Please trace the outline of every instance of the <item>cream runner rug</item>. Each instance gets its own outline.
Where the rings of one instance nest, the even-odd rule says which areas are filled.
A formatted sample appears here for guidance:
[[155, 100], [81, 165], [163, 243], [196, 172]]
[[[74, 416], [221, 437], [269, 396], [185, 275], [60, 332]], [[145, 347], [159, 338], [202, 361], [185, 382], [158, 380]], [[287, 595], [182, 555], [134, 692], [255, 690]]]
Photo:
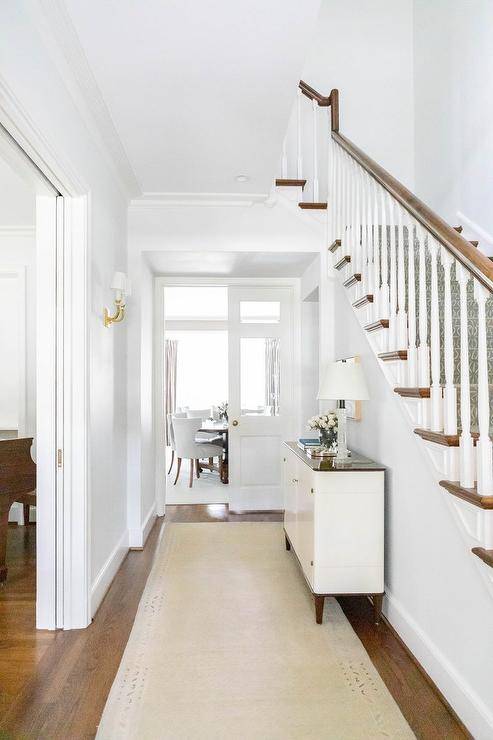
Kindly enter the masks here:
[[414, 738], [410, 729], [334, 598], [326, 600], [323, 626], [315, 624], [313, 602], [292, 552], [286, 552], [281, 523], [200, 523], [196, 524], [168, 524], [140, 604], [134, 626], [103, 714], [97, 737], [101, 740], [157, 740], [310, 739], [354, 740]]

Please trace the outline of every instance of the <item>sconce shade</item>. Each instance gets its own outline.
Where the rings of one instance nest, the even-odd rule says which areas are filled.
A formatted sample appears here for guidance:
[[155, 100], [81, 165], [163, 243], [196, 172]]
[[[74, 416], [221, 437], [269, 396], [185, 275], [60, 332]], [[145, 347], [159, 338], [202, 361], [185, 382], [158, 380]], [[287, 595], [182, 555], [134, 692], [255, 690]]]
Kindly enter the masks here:
[[112, 280], [111, 287], [112, 290], [119, 291], [125, 294], [126, 282], [126, 277], [125, 273], [121, 272], [115, 272]]
[[369, 394], [362, 368], [359, 363], [333, 362], [328, 364], [324, 373], [317, 398], [320, 400], [369, 400]]

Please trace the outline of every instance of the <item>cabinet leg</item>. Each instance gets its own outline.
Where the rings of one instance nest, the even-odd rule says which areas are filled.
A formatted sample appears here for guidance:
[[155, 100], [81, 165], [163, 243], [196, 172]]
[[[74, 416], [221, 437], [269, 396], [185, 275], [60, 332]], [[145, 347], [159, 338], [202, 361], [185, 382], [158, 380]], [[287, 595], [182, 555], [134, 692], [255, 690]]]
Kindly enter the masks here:
[[315, 611], [316, 619], [316, 624], [322, 624], [325, 597], [324, 595], [314, 594]]
[[285, 542], [286, 550], [289, 551], [291, 550], [291, 545], [286, 535], [285, 536]]
[[373, 594], [373, 602], [374, 618], [374, 622], [376, 625], [380, 623], [382, 610], [383, 594]]

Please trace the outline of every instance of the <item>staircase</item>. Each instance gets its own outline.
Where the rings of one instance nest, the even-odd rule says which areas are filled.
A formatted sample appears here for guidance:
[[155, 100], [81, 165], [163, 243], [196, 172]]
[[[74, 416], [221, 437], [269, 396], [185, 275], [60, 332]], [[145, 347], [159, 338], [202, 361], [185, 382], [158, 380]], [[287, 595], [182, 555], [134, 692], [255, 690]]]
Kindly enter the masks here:
[[281, 176], [275, 183], [305, 210], [325, 211], [330, 270], [341, 280], [349, 300], [386, 377], [404, 408], [412, 430], [422, 439], [423, 451], [432, 462], [437, 482], [448, 499], [465, 542], [488, 585], [493, 591], [493, 465], [491, 431], [493, 391], [493, 263], [479, 250], [477, 242], [466, 239], [461, 228], [449, 226], [400, 183], [339, 132], [339, 98], [337, 89], [325, 97], [305, 83], [300, 81], [296, 105], [283, 146]]

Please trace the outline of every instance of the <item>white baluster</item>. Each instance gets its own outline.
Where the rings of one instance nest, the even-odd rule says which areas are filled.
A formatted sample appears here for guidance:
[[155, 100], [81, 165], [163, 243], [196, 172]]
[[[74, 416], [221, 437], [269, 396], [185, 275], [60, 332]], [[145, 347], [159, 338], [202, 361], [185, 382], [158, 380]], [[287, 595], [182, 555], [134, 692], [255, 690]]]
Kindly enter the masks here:
[[428, 314], [427, 301], [426, 278], [426, 251], [425, 236], [422, 228], [417, 225], [416, 232], [419, 242], [419, 273], [418, 277], [419, 281], [419, 335], [418, 358], [418, 366], [419, 386], [426, 388], [430, 386], [429, 350], [428, 339]]
[[431, 370], [431, 380], [432, 380], [430, 392], [431, 404], [431, 429], [437, 432], [441, 432], [443, 428], [442, 397], [442, 391], [440, 383], [440, 336], [439, 313], [438, 272], [437, 266], [438, 244], [435, 239], [428, 235], [428, 247], [431, 257], [431, 297], [430, 330]]
[[443, 246], [441, 249], [441, 259], [444, 269], [444, 362], [445, 384], [443, 392], [444, 404], [444, 433], [448, 435], [453, 435], [457, 434], [457, 390], [454, 383], [454, 357], [453, 334], [451, 287], [451, 268], [454, 262], [452, 255]]
[[375, 304], [377, 292], [375, 278], [375, 233], [374, 218], [373, 195], [373, 179], [367, 173], [366, 178], [366, 198], [367, 206], [368, 234], [368, 281], [367, 292], [373, 296], [373, 302], [370, 307], [368, 313], [369, 321], [375, 314]]
[[489, 384], [486, 325], [485, 304], [490, 294], [478, 281], [474, 280], [474, 293], [478, 308], [478, 407], [479, 439], [476, 446], [477, 456], [477, 490], [479, 495], [489, 495], [493, 494], [492, 455], [492, 442], [489, 435], [490, 417]]
[[408, 335], [407, 339], [408, 347], [407, 376], [409, 387], [418, 387], [418, 381], [417, 339], [416, 328], [416, 305], [415, 282], [415, 253], [414, 230], [415, 225], [410, 216], [407, 216], [407, 223], [409, 239], [408, 248], [408, 277], [407, 310]]
[[380, 237], [378, 203], [377, 183], [373, 180], [372, 195], [373, 219], [373, 256], [374, 278], [374, 314], [377, 319], [380, 318], [381, 302], [380, 281], [381, 283], [380, 262]]
[[319, 190], [318, 167], [318, 151], [317, 128], [317, 115], [318, 107], [316, 101], [312, 99], [312, 120], [313, 142], [313, 202], [319, 202]]
[[303, 168], [302, 143], [302, 92], [298, 87], [297, 94], [297, 179], [303, 179], [303, 174], [302, 176]]
[[351, 208], [350, 213], [351, 233], [350, 246], [351, 264], [352, 268], [350, 272], [355, 273], [359, 272], [358, 266], [359, 262], [359, 255], [357, 233], [357, 184], [356, 163], [351, 159], [350, 166], [351, 192]]
[[281, 166], [281, 177], [286, 180], [288, 176], [288, 169], [287, 146], [287, 135], [283, 141], [282, 153]]
[[389, 283], [389, 317], [388, 350], [392, 350], [396, 345], [397, 301], [397, 255], [396, 232], [395, 214], [393, 198], [387, 193], [387, 206], [389, 221], [390, 264]]
[[380, 194], [381, 224], [381, 279], [382, 283], [380, 293], [379, 319], [389, 319], [389, 304], [390, 298], [389, 287], [388, 264], [388, 241], [387, 218], [387, 211], [386, 207], [387, 203], [386, 192], [383, 188], [379, 188]]
[[471, 435], [470, 388], [469, 350], [468, 327], [468, 312], [467, 287], [470, 277], [466, 269], [456, 262], [456, 273], [460, 291], [460, 397], [461, 431], [459, 447], [460, 471], [460, 483], [463, 487], [472, 488], [474, 484], [474, 453], [473, 440]]
[[366, 172], [359, 166], [358, 171], [360, 198], [359, 198], [361, 213], [361, 295], [369, 293], [368, 286], [368, 228], [367, 205], [366, 178]]
[[405, 265], [404, 221], [407, 216], [402, 207], [396, 203], [398, 219], [398, 249], [397, 262], [398, 284], [398, 305], [396, 346], [392, 349], [405, 349], [408, 345], [408, 336], [406, 304]]

